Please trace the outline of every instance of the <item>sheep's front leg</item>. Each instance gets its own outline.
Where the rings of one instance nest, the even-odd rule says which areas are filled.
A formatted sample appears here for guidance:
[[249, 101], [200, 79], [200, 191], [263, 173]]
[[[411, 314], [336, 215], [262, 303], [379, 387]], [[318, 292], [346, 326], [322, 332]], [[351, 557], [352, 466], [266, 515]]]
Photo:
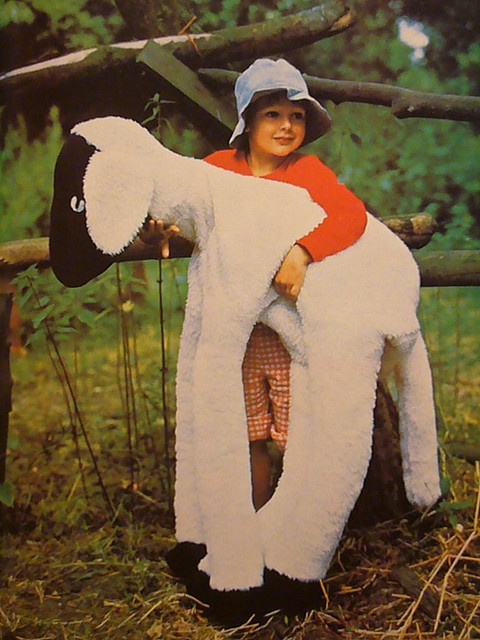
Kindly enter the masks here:
[[[275, 494], [269, 503], [259, 512], [265, 543], [266, 565], [290, 577], [305, 580], [315, 580], [324, 576], [328, 568], [348, 518], [362, 488], [370, 460], [376, 385], [383, 345], [376, 332], [344, 320], [338, 312], [331, 313], [331, 309], [321, 316], [312, 309], [316, 317], [310, 318], [307, 309], [303, 315], [308, 363], [300, 384], [297, 383], [295, 371], [292, 381], [292, 420], [284, 462], [284, 470]], [[295, 549], [294, 553], [287, 553], [285, 549]], [[304, 403], [310, 398], [311, 404]]]

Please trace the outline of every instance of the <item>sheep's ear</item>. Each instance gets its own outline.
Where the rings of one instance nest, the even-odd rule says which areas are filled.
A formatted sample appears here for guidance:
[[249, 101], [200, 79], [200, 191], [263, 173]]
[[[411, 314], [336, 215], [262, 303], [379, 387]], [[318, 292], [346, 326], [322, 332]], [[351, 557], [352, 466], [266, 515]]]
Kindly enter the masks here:
[[116, 150], [109, 151], [97, 151], [91, 157], [87, 166], [84, 178], [83, 189], [85, 199], [86, 221], [88, 232], [93, 242], [100, 251], [109, 255], [117, 255], [134, 240], [147, 216], [153, 195], [154, 181], [149, 165], [137, 155], [128, 155]]

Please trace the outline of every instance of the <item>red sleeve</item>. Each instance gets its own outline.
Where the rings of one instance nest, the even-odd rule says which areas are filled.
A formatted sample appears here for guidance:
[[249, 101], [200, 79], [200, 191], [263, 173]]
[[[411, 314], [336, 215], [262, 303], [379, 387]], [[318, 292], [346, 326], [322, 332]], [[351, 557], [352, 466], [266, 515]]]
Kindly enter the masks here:
[[322, 223], [306, 236], [297, 241], [299, 245], [306, 249], [314, 261], [319, 261], [328, 256], [340, 252], [353, 244], [361, 237], [365, 230], [367, 221], [366, 209], [362, 201], [355, 196], [347, 187], [339, 183], [335, 174], [314, 156], [307, 156], [303, 159], [310, 161], [297, 163], [303, 165], [302, 180], [306, 184], [298, 184], [308, 190], [312, 199], [324, 209], [327, 215]]

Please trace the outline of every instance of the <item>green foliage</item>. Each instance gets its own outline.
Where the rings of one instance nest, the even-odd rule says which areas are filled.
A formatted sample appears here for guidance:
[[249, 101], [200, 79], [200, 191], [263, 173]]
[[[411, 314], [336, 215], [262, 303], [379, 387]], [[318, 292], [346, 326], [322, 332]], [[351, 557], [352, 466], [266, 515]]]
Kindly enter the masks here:
[[431, 41], [426, 53], [428, 65], [435, 69], [439, 77], [455, 79], [461, 76], [468, 81], [470, 89], [465, 92], [478, 96], [479, 79], [478, 68], [478, 35], [480, 23], [480, 3], [469, 0], [457, 0], [453, 3], [445, 2], [440, 3], [433, 0], [422, 2], [415, 0], [402, 0], [401, 5], [404, 13], [426, 25], [426, 29]]
[[0, 503], [1, 503], [9, 507], [12, 507], [14, 503], [14, 488], [12, 484], [8, 482], [0, 483]]
[[442, 443], [457, 442], [480, 443], [480, 407], [475, 399], [478, 394], [478, 387], [480, 380], [480, 363], [478, 357], [478, 314], [480, 306], [480, 290], [477, 286], [460, 288], [450, 287], [448, 288], [423, 288], [421, 292], [419, 315], [429, 354], [433, 373], [438, 422], [440, 423], [439, 433]]
[[431, 249], [472, 249], [480, 247], [478, 223], [472, 215], [480, 210], [480, 195], [478, 171], [480, 156], [480, 140], [472, 134], [472, 128], [468, 124], [429, 120], [423, 121], [421, 127], [418, 120], [396, 120], [384, 108], [365, 105], [343, 104], [339, 106], [328, 105], [334, 124], [331, 132], [311, 147], [339, 176], [351, 188], [365, 201], [371, 211], [383, 217], [416, 213], [425, 211], [434, 216], [442, 227], [444, 235], [436, 234]]
[[14, 2], [9, 0], [4, 5], [0, 13], [0, 30], [14, 24], [20, 27], [30, 27], [30, 36], [35, 38], [39, 44], [48, 32], [49, 37], [55, 41], [62, 50], [71, 51], [81, 48], [85, 48], [112, 42], [122, 23], [121, 19], [116, 10], [113, 0], [64, 0], [60, 2], [52, 2], [48, 0], [22, 0]]
[[[73, 289], [64, 287], [49, 270], [40, 272], [33, 266], [18, 274], [14, 280], [17, 290], [16, 298], [23, 318], [28, 318], [27, 343], [31, 346], [42, 345], [49, 333], [60, 343], [92, 332], [107, 335], [114, 331], [120, 311], [129, 314], [135, 309], [137, 323], [155, 324], [158, 320], [158, 263], [146, 264], [142, 274], [138, 274], [135, 264], [124, 263], [118, 266], [118, 278], [116, 269], [112, 268], [82, 287]], [[166, 322], [174, 336], [172, 340], [175, 353], [182, 321], [186, 292], [186, 261], [168, 261], [163, 263], [163, 292], [166, 309]]]
[[204, 31], [211, 31], [238, 25], [242, 4], [241, 0], [227, 0], [221, 1], [217, 0], [209, 2], [194, 0], [193, 4], [195, 13], [199, 18], [196, 24], [196, 29]]
[[[114, 270], [95, 279], [80, 289], [67, 289], [58, 281], [50, 270], [40, 273], [33, 266], [18, 275], [14, 281], [18, 292], [16, 297], [23, 315], [30, 320], [31, 324], [29, 337], [27, 342], [31, 345], [44, 340], [46, 327], [44, 323], [48, 323], [48, 330], [58, 342], [75, 334], [83, 334], [88, 330], [95, 330], [100, 320], [105, 316], [114, 314], [118, 306], [118, 299], [116, 294], [115, 275]], [[131, 278], [130, 283], [135, 279]]]
[[470, 44], [468, 49], [466, 53], [462, 52], [457, 55], [457, 61], [461, 72], [473, 77], [474, 73], [478, 73], [478, 69], [480, 66], [480, 43], [474, 42]]
[[297, 53], [289, 53], [287, 57], [295, 61], [302, 70], [313, 75], [326, 78], [388, 83], [395, 83], [398, 72], [391, 65], [400, 70], [411, 63], [408, 58], [408, 51], [404, 45], [398, 42], [396, 21], [397, 15], [383, 2], [356, 3], [357, 22], [347, 31], [334, 37], [319, 42]]
[[193, 11], [198, 17], [195, 27], [195, 31], [211, 31], [264, 21], [283, 15], [287, 15], [317, 6], [305, 0], [281, 0], [277, 2], [268, 1], [252, 3], [245, 3], [240, 0], [215, 0], [209, 3], [202, 0], [193, 0]]
[[451, 526], [455, 529], [461, 524], [458, 516], [463, 516], [462, 521], [465, 516], [465, 513], [470, 511], [474, 505], [473, 501], [469, 500], [457, 502], [441, 501], [438, 507], [438, 511], [446, 515]]
[[34, 22], [34, 13], [31, 7], [24, 2], [20, 2], [12, 0], [7, 0], [0, 9], [0, 29], [5, 27], [10, 24], [19, 24], [23, 23], [30, 24]]
[[50, 124], [41, 137], [29, 142], [24, 121], [20, 120], [17, 127], [8, 129], [0, 156], [0, 172], [2, 176], [0, 183], [0, 238], [5, 241], [37, 237], [46, 234], [48, 227], [48, 218], [53, 186], [53, 175], [56, 158], [61, 147], [63, 136], [56, 109], [52, 109], [50, 115]]
[[[179, 113], [175, 103], [167, 100], [162, 100], [160, 94], [156, 93], [147, 103], [145, 107], [146, 117], [142, 123], [163, 145], [175, 152], [185, 156], [201, 158], [208, 154], [212, 150], [198, 130]], [[177, 135], [180, 130], [182, 135]]]

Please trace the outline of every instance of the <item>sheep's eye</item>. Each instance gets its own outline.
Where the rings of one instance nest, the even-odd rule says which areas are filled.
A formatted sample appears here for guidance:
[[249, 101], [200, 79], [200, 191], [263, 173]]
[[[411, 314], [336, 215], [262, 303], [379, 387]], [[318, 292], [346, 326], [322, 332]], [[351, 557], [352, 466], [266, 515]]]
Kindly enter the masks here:
[[85, 200], [83, 199], [78, 200], [77, 196], [73, 196], [70, 202], [70, 206], [73, 211], [77, 213], [82, 213], [85, 209], [86, 205], [85, 204]]

